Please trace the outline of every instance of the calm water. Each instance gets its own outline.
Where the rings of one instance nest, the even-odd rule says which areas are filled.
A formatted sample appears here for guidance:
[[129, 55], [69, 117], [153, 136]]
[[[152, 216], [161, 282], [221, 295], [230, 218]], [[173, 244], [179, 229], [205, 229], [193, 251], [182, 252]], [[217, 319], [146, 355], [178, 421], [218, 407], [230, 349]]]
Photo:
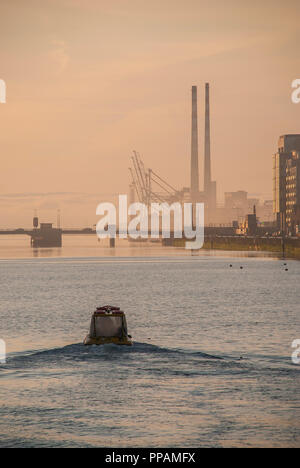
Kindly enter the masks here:
[[[292, 341], [300, 336], [299, 302], [300, 262], [289, 262], [289, 272], [285, 271], [282, 260], [263, 258], [248, 258], [207, 256], [191, 257], [182, 252], [181, 256], [147, 257], [120, 257], [8, 259], [0, 261], [0, 337], [6, 340], [9, 354], [6, 365], [0, 365], [0, 446], [123, 446], [127, 447], [150, 446], [300, 446], [300, 367], [291, 363]], [[104, 347], [84, 347], [81, 343], [88, 330], [90, 316], [95, 306], [104, 303], [120, 304], [127, 313], [129, 331], [135, 340], [135, 346], [125, 349], [111, 345]]]

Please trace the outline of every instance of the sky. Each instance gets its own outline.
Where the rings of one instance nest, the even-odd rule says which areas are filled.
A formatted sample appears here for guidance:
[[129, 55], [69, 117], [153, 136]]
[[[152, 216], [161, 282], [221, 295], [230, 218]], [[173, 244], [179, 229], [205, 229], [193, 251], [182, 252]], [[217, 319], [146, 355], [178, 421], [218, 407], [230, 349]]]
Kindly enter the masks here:
[[225, 191], [245, 190], [266, 199], [272, 197], [272, 154], [276, 151], [279, 134], [300, 133], [300, 106], [291, 102], [291, 82], [300, 76], [299, 31], [300, 4], [298, 0], [242, 0], [159, 0], [116, 0], [112, 2], [91, 0], [0, 0], [0, 78], [5, 81], [7, 89], [6, 104], [0, 104], [0, 214], [0, 227], [29, 226], [35, 208], [43, 220], [56, 220], [56, 210], [60, 208], [66, 226], [79, 226], [96, 222], [95, 211], [98, 203], [109, 200], [115, 194], [128, 192], [130, 159], [133, 150], [139, 151], [147, 165], [177, 188], [189, 185], [190, 167], [190, 140], [191, 86], [198, 85], [200, 186], [203, 178], [204, 84], [209, 81], [211, 89], [212, 174], [218, 185], [218, 199], [221, 203]]

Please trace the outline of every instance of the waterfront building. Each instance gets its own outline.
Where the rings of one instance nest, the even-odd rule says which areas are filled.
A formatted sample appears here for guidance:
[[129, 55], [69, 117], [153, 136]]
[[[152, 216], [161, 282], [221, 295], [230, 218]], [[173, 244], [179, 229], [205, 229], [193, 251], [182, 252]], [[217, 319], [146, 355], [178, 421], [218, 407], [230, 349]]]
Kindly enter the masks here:
[[300, 201], [299, 192], [300, 185], [299, 174], [300, 140], [300, 134], [280, 135], [277, 152], [273, 157], [273, 209], [276, 216], [277, 227], [280, 232], [291, 235], [296, 233], [299, 222]]
[[289, 234], [295, 234], [299, 232], [300, 220], [300, 152], [292, 152], [292, 158], [288, 159], [286, 166], [286, 228]]

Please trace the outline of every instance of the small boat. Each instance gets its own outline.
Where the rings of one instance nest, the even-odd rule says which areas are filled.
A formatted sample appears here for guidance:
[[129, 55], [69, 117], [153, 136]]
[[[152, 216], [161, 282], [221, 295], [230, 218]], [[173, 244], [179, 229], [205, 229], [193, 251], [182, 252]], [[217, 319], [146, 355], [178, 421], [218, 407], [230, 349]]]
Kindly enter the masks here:
[[128, 335], [126, 317], [124, 312], [117, 307], [106, 305], [107, 306], [98, 307], [91, 317], [90, 331], [84, 341], [84, 345], [102, 345], [111, 343], [121, 345], [131, 346], [133, 342], [131, 335]]

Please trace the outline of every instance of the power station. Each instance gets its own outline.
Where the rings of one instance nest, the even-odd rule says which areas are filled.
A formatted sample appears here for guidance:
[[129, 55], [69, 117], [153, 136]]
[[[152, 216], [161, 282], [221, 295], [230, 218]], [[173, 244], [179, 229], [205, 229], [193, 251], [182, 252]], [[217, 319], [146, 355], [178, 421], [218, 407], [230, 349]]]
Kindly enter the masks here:
[[198, 150], [198, 126], [197, 91], [197, 87], [192, 85], [192, 109], [191, 132], [191, 176], [190, 187], [191, 201], [195, 202], [199, 201], [199, 173]]
[[209, 83], [205, 83], [205, 112], [204, 143], [203, 182], [203, 192], [199, 187], [199, 156], [198, 107], [197, 86], [192, 86], [191, 95], [191, 144], [190, 167], [190, 187], [185, 187], [178, 191], [151, 169], [146, 170], [143, 162], [139, 154], [135, 151], [132, 160], [132, 167], [130, 168], [131, 180], [130, 191], [132, 200], [132, 192], [134, 191], [139, 201], [148, 206], [151, 202], [166, 202], [171, 203], [177, 201], [181, 203], [188, 202], [197, 203], [201, 202], [205, 204], [205, 214], [206, 224], [214, 223], [216, 215], [216, 182], [211, 180], [211, 152], [210, 129], [210, 90]]
[[216, 212], [216, 182], [211, 180], [211, 152], [210, 129], [210, 90], [209, 83], [205, 83], [205, 113], [204, 146], [204, 175], [203, 192], [199, 191], [199, 165], [198, 130], [198, 113], [197, 90], [197, 86], [192, 86], [192, 111], [191, 134], [191, 170], [190, 197], [192, 202], [203, 202], [205, 205], [206, 219], [206, 223], [213, 222]]
[[[129, 170], [131, 175], [130, 192], [130, 204], [137, 200], [149, 208], [152, 203], [166, 203], [171, 204], [178, 202], [182, 205], [186, 203], [204, 203], [205, 209], [205, 235], [212, 243], [214, 236], [237, 236], [245, 234], [256, 235], [272, 235], [280, 230], [284, 232], [289, 228], [288, 234], [298, 234], [300, 228], [299, 189], [300, 185], [299, 146], [299, 135], [285, 135], [281, 137], [278, 153], [274, 160], [274, 203], [278, 224], [276, 225], [271, 221], [260, 223], [260, 216], [256, 214], [259, 199], [249, 199], [247, 192], [242, 191], [225, 193], [225, 207], [217, 207], [216, 182], [212, 180], [211, 137], [210, 101], [210, 84], [205, 82], [204, 91], [204, 119], [203, 157], [199, 162], [199, 131], [198, 108], [198, 88], [194, 84], [191, 89], [191, 111], [190, 170], [190, 185], [178, 190], [151, 168], [147, 169], [139, 153], [134, 150]], [[36, 212], [33, 221], [33, 229], [0, 230], [0, 235], [7, 235], [14, 234], [31, 236], [31, 247], [60, 247], [62, 243], [62, 235], [96, 235], [96, 230], [91, 228], [79, 229], [61, 229], [60, 212], [58, 210], [57, 225], [55, 229], [51, 223], [41, 223], [40, 227]], [[115, 239], [111, 238], [109, 243], [112, 248], [115, 244]], [[251, 215], [249, 215], [249, 202], [251, 206]], [[201, 185], [200, 175], [204, 179]], [[193, 210], [193, 224], [195, 219]]]

